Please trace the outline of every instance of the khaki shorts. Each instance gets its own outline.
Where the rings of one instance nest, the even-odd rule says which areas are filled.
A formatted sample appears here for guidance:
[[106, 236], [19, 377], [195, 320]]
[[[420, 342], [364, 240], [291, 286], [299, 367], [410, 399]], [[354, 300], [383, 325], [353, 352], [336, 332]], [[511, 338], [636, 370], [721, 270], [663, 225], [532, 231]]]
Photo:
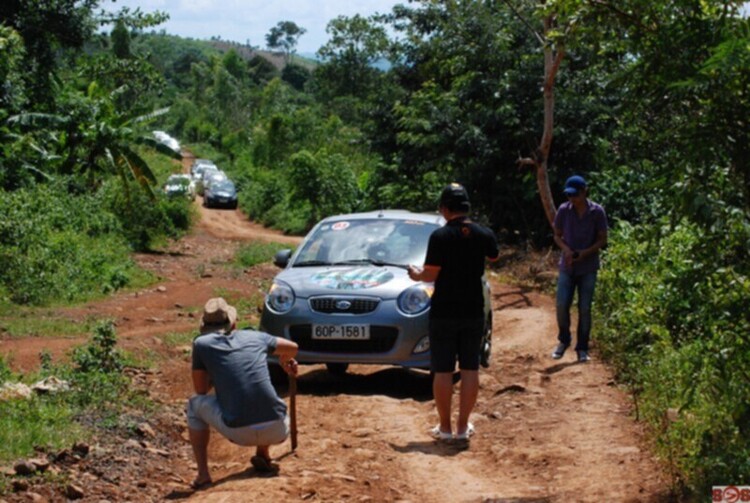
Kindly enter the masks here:
[[243, 446], [262, 446], [283, 443], [289, 435], [289, 420], [288, 415], [282, 419], [257, 424], [234, 428], [226, 426], [223, 421], [220, 408], [215, 395], [194, 395], [189, 399], [186, 411], [187, 415], [188, 427], [193, 430], [204, 430], [211, 426], [223, 436], [235, 444]]

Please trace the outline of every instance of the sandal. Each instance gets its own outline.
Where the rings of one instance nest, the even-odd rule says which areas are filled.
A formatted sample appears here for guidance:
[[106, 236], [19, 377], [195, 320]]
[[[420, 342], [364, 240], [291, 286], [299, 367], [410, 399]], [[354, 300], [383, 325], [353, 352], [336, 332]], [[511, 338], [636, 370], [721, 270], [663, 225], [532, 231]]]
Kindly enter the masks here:
[[467, 425], [467, 428], [465, 432], [461, 433], [457, 433], [455, 438], [458, 440], [469, 440], [469, 439], [475, 432], [475, 428], [473, 424], [469, 422]]
[[251, 464], [256, 471], [266, 473], [275, 471], [275, 468], [271, 461], [263, 456], [255, 455], [250, 460]]
[[190, 488], [196, 491], [199, 490], [206, 488], [212, 484], [212, 480], [210, 478], [202, 481], [200, 481], [197, 479], [193, 480], [190, 484]]
[[438, 424], [430, 430], [430, 434], [434, 439], [441, 440], [449, 440], [453, 439], [452, 433], [448, 432], [444, 432], [440, 429], [440, 425]]

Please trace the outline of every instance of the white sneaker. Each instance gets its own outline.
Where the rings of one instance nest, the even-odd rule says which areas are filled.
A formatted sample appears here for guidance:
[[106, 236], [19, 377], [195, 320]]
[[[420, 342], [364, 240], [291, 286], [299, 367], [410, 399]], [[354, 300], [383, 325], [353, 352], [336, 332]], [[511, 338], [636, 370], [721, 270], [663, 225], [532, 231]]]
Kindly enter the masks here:
[[441, 440], [452, 440], [453, 436], [451, 432], [444, 432], [440, 429], [440, 425], [438, 424], [430, 430], [430, 434], [434, 439]]
[[455, 437], [456, 440], [469, 440], [469, 439], [475, 432], [475, 428], [473, 424], [469, 422], [467, 425], [467, 430], [463, 433], [457, 433]]

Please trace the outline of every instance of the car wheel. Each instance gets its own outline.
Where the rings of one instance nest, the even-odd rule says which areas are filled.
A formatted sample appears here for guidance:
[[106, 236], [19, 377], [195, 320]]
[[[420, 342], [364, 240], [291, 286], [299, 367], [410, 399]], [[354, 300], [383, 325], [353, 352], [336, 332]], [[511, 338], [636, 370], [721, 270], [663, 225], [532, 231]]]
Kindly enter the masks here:
[[490, 366], [492, 346], [492, 314], [490, 311], [485, 322], [484, 334], [482, 338], [480, 353], [480, 363], [482, 367], [487, 368]]
[[349, 364], [347, 363], [327, 363], [326, 366], [329, 372], [335, 375], [340, 376], [345, 374], [348, 368]]

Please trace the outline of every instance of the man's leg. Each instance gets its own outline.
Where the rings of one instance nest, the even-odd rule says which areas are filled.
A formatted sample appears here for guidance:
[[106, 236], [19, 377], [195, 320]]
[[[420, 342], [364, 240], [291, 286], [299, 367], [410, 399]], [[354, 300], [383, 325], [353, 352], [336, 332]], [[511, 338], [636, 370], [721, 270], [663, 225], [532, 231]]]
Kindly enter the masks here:
[[577, 336], [576, 351], [588, 351], [589, 347], [589, 342], [592, 324], [592, 308], [597, 272], [592, 272], [576, 278], [576, 282], [578, 287], [578, 305], [579, 317], [577, 331]]
[[207, 449], [210, 437], [210, 428], [199, 430], [189, 428], [189, 436], [197, 466], [198, 473], [193, 485], [198, 486], [211, 481], [208, 465]]
[[566, 346], [570, 345], [571, 341], [570, 324], [570, 308], [572, 304], [575, 288], [575, 284], [571, 274], [564, 271], [560, 271], [557, 284], [556, 303], [556, 310], [558, 329], [558, 341]]
[[478, 370], [461, 370], [460, 405], [456, 431], [459, 434], [465, 433], [467, 429], [469, 418], [477, 399], [479, 388], [479, 383]]
[[452, 433], [451, 418], [451, 405], [453, 389], [453, 372], [435, 372], [433, 382], [433, 393], [437, 410], [440, 420], [440, 430], [445, 433]]

